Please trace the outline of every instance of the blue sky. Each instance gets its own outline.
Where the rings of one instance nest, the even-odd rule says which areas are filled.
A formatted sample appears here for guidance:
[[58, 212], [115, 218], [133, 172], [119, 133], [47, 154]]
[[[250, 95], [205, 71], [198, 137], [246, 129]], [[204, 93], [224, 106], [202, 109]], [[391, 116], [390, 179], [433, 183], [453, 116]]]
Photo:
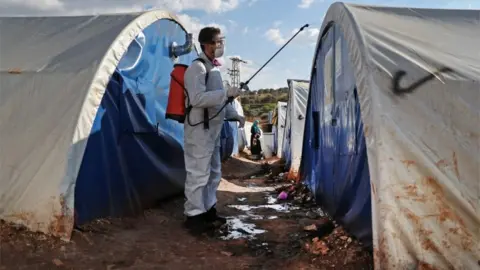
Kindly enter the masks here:
[[[242, 81], [244, 81], [293, 35], [294, 30], [307, 23], [311, 25], [287, 47], [256, 78], [251, 81], [250, 89], [286, 87], [286, 80], [290, 78], [301, 79], [309, 79], [311, 65], [318, 34], [323, 17], [329, 6], [335, 1], [327, 0], [82, 0], [0, 0], [0, 15], [80, 15], [137, 11], [152, 8], [166, 9], [178, 15], [179, 19], [196, 37], [203, 26], [214, 24], [220, 26], [224, 31], [227, 39], [226, 56], [223, 67], [224, 71], [230, 66], [229, 56], [239, 56], [249, 63], [242, 66]], [[480, 0], [351, 0], [350, 3], [396, 6], [441, 8], [480, 9]]]
[[[325, 13], [334, 1], [303, 1], [307, 3], [302, 6], [302, 0], [258, 0], [242, 3], [235, 9], [221, 13], [208, 13], [200, 11], [185, 12], [185, 13], [198, 18], [203, 22], [219, 24], [225, 26], [227, 41], [227, 55], [238, 55], [252, 63], [243, 67], [243, 80], [247, 79], [252, 72], [267, 60], [281, 45], [282, 41], [291, 37], [295, 28], [299, 28], [306, 23], [310, 24], [305, 33], [289, 45], [269, 64], [268, 68], [252, 80], [251, 88], [278, 87], [286, 86], [287, 78], [309, 79], [312, 60], [319, 30]], [[360, 0], [349, 2], [354, 3], [396, 6], [447, 8], [480, 8], [480, 1], [416, 0]]]

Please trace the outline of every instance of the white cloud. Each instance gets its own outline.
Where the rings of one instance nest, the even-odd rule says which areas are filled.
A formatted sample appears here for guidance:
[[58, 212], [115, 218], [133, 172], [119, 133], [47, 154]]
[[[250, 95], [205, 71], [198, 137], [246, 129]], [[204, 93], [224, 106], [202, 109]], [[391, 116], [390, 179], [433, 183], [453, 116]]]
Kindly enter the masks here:
[[[298, 34], [298, 35], [293, 42], [297, 44], [308, 45], [315, 45], [319, 34], [319, 28], [308, 28]], [[290, 39], [299, 29], [297, 28], [292, 30], [289, 36], [284, 34], [277, 28], [271, 28], [266, 31], [265, 37], [269, 40], [279, 46], [282, 45]]]
[[226, 12], [237, 8], [239, 4], [239, 0], [151, 0], [116, 0], [112, 6], [112, 1], [84, 0], [82, 1], [76, 0], [0, 0], [0, 14], [9, 15], [87, 15], [103, 13], [119, 13], [141, 11], [147, 9], [144, 7], [164, 9], [175, 12], [180, 12], [188, 10], [200, 10], [212, 13]]
[[248, 26], [243, 29], [243, 34], [247, 34], [249, 30]]
[[310, 4], [313, 4], [314, 0], [301, 0], [301, 3], [297, 6], [300, 8], [308, 8], [312, 5]]
[[267, 39], [273, 42], [277, 45], [281, 45], [285, 43], [286, 41], [281, 32], [280, 29], [276, 28], [271, 28], [266, 31], [265, 35]]

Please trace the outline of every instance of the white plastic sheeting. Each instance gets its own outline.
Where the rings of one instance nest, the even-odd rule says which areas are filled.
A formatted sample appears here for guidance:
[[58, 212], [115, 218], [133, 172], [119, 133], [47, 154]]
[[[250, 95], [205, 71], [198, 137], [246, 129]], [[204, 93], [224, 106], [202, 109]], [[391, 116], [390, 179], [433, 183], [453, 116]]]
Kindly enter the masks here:
[[176, 20], [171, 14], [161, 11], [151, 11], [143, 13], [101, 16], [18, 18], [0, 18], [0, 218], [8, 221], [25, 225], [30, 229], [69, 238], [73, 227], [73, 217], [75, 181], [80, 167], [89, 134], [106, 87], [119, 61], [135, 37], [148, 26], [161, 19]]
[[274, 128], [275, 128], [276, 144], [276, 148], [277, 157], [282, 158], [282, 151], [283, 141], [285, 130], [285, 123], [286, 125], [285, 118], [286, 120], [287, 103], [285, 102], [279, 102], [277, 103], [276, 112], [276, 122]]
[[[234, 155], [238, 154], [238, 153], [243, 151], [248, 145], [248, 142], [245, 131], [245, 127], [241, 128], [238, 128], [239, 125], [237, 121], [237, 140], [238, 151], [234, 151]], [[241, 103], [238, 98], [234, 100], [233, 106], [239, 115], [244, 116], [244, 112]]]
[[305, 115], [309, 89], [309, 81], [289, 79], [287, 80], [289, 89], [289, 97], [287, 105], [284, 136], [283, 141], [283, 151], [288, 165], [289, 163], [289, 168], [288, 179], [297, 179], [301, 160], [303, 140], [303, 136], [305, 125]]
[[[373, 234], [375, 269], [478, 269], [480, 258], [480, 42], [480, 10], [438, 10], [370, 7], [337, 3], [332, 5], [327, 13], [320, 32], [325, 33], [333, 25], [341, 32], [348, 46], [347, 56], [354, 68], [366, 141], [371, 181]], [[400, 77], [400, 94], [396, 94], [395, 77]], [[442, 72], [446, 66], [452, 72]], [[317, 51], [321, 44], [321, 37], [317, 45]]]
[[261, 143], [263, 154], [264, 157], [267, 158], [267, 159], [272, 157], [273, 156], [274, 138], [274, 134], [272, 133], [263, 133], [262, 137], [261, 138]]

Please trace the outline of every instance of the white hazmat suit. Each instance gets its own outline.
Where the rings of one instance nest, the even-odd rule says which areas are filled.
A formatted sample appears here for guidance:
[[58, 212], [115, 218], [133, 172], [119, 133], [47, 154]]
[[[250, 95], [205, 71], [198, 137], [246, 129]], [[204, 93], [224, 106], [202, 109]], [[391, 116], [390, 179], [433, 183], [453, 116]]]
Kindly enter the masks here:
[[[216, 193], [221, 177], [220, 135], [223, 124], [225, 118], [241, 121], [242, 117], [238, 115], [236, 111], [230, 103], [213, 119], [209, 121], [209, 129], [205, 129], [203, 124], [192, 126], [204, 120], [204, 109], [208, 107], [208, 114], [209, 118], [215, 115], [228, 99], [228, 92], [238, 92], [241, 90], [225, 91], [220, 70], [202, 53], [199, 57], [204, 60], [205, 64], [199, 61], [194, 61], [187, 69], [184, 77], [185, 84], [192, 108], [184, 124], [184, 156], [186, 168], [186, 172], [185, 195], [187, 200], [185, 204], [185, 216], [196, 216], [205, 213], [216, 204], [217, 200]], [[208, 83], [205, 86], [205, 77], [208, 71]]]

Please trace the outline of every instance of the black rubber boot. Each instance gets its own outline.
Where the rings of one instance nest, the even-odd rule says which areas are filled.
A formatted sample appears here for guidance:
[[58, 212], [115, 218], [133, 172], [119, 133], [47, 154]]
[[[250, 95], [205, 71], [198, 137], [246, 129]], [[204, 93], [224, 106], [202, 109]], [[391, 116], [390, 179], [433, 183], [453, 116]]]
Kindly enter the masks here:
[[206, 214], [206, 216], [207, 222], [212, 223], [216, 226], [221, 226], [225, 224], [226, 224], [227, 220], [226, 218], [218, 215], [217, 211], [215, 206], [214, 206], [208, 210]]
[[194, 216], [187, 216], [187, 218], [184, 224], [185, 228], [193, 235], [195, 236], [199, 236], [205, 233], [209, 234], [210, 233], [214, 230], [214, 228], [213, 224], [207, 221], [207, 215], [206, 213]]

